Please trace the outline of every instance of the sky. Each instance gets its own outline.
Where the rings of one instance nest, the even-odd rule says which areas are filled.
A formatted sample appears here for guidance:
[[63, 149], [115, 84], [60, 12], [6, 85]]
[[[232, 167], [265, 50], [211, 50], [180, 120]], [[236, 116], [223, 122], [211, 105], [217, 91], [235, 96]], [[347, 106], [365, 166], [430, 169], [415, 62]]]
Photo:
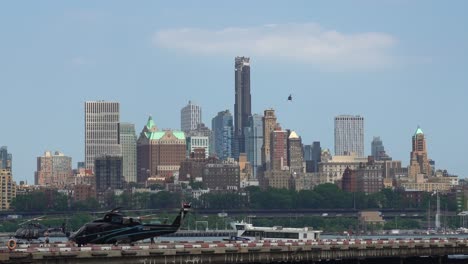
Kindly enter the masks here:
[[[13, 174], [16, 181], [25, 180], [33, 184], [36, 159], [47, 150], [59, 150], [73, 158], [73, 166], [84, 159], [84, 102], [88, 100], [118, 101], [121, 105], [121, 122], [134, 122], [138, 135], [150, 114], [159, 128], [180, 129], [180, 110], [190, 100], [202, 107], [204, 122], [209, 126], [217, 112], [228, 109], [233, 113], [234, 95], [234, 56], [247, 56], [251, 58], [252, 112], [262, 114], [265, 108], [274, 108], [282, 127], [294, 130], [301, 136], [304, 144], [320, 141], [323, 148], [334, 149], [334, 116], [342, 114], [362, 115], [365, 119], [365, 135], [366, 153], [370, 155], [370, 146], [373, 136], [380, 136], [389, 155], [408, 164], [411, 150], [411, 138], [418, 126], [425, 132], [430, 159], [436, 160], [436, 167], [462, 177], [468, 176], [465, 155], [468, 144], [468, 28], [468, 2], [463, 0], [441, 1], [418, 0], [292, 1], [48, 1], [0, 1], [0, 146], [5, 145], [13, 156]], [[293, 94], [293, 103], [286, 100], [289, 94]]]

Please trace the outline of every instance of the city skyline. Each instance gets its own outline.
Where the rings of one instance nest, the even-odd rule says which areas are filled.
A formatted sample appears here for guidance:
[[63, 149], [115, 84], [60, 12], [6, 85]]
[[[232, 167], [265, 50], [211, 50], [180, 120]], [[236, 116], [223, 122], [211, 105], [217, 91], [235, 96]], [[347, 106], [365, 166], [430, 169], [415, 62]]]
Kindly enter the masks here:
[[[465, 102], [468, 97], [466, 76], [468, 35], [464, 33], [466, 2], [453, 1], [450, 5], [420, 1], [407, 2], [401, 1], [378, 3], [366, 1], [339, 3], [341, 11], [336, 11], [336, 3], [311, 3], [300, 1], [290, 4], [258, 2], [250, 5], [251, 11], [240, 21], [236, 14], [242, 11], [242, 4], [212, 2], [182, 5], [144, 2], [144, 10], [119, 3], [109, 6], [109, 2], [68, 4], [47, 2], [32, 3], [26, 11], [19, 3], [2, 3], [0, 22], [15, 27], [0, 29], [1, 35], [10, 40], [0, 43], [0, 68], [4, 76], [0, 82], [2, 103], [8, 114], [3, 115], [0, 133], [0, 146], [7, 146], [14, 159], [13, 173], [15, 181], [26, 180], [32, 184], [36, 164], [35, 159], [47, 149], [59, 149], [73, 158], [73, 166], [84, 159], [83, 103], [92, 99], [120, 102], [120, 121], [134, 123], [138, 131], [151, 113], [159, 127], [177, 129], [180, 123], [180, 110], [188, 100], [196, 101], [204, 110], [203, 123], [207, 124], [220, 111], [227, 109], [234, 113], [232, 61], [235, 56], [251, 57], [252, 66], [251, 77], [252, 113], [262, 114], [265, 109], [274, 108], [282, 127], [297, 131], [305, 145], [320, 140], [322, 148], [333, 149], [333, 118], [340, 114], [360, 115], [366, 119], [365, 154], [370, 156], [370, 142], [375, 135], [385, 140], [385, 149], [393, 158], [408, 166], [411, 149], [411, 137], [418, 125], [424, 130], [431, 159], [435, 160], [438, 167], [463, 177], [468, 176], [468, 169], [463, 166], [463, 147], [468, 145], [466, 138], [456, 139], [448, 134], [454, 126], [460, 134], [468, 134], [468, 126], [460, 122], [468, 111]], [[344, 50], [337, 58], [330, 55], [336, 52], [335, 39], [343, 40]], [[292, 47], [282, 54], [280, 42], [287, 39], [296, 40], [288, 44]], [[272, 48], [262, 53], [254, 43], [266, 43]], [[238, 38], [233, 48], [220, 45], [234, 38]], [[322, 55], [298, 53], [308, 47]], [[324, 46], [315, 46], [306, 40], [308, 36]], [[35, 137], [30, 137], [30, 127], [34, 127]], [[289, 94], [293, 94], [293, 102], [286, 101]], [[277, 42], [268, 42], [268, 37], [277, 38]], [[356, 43], [368, 49], [355, 48]], [[38, 8], [45, 12], [32, 12]]]

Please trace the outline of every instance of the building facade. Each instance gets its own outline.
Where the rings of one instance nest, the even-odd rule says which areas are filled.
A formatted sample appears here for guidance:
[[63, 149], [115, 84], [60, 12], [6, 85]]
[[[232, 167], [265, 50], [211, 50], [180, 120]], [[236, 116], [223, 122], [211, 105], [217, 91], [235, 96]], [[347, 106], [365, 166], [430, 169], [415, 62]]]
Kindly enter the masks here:
[[360, 116], [344, 115], [339, 116], [335, 117], [335, 155], [346, 155], [346, 153], [356, 153], [360, 157], [364, 157], [364, 118]]
[[122, 156], [113, 156], [103, 155], [95, 159], [95, 167], [94, 171], [96, 184], [95, 183], [96, 191], [99, 193], [105, 192], [110, 190], [121, 189], [123, 186], [122, 162]]
[[93, 101], [87, 101], [85, 104], [85, 156], [86, 168], [94, 170], [94, 160], [99, 156], [105, 155], [120, 156], [121, 154], [120, 137], [119, 138], [120, 130], [120, 121], [119, 102]]
[[63, 154], [59, 151], [54, 152], [46, 151], [43, 156], [37, 158], [37, 170], [35, 173], [35, 185], [47, 186], [61, 188], [67, 185], [69, 178], [73, 176], [72, 163], [72, 158]]
[[199, 123], [196, 128], [186, 133], [185, 132], [186, 138], [194, 136], [204, 137], [208, 137], [209, 141], [209, 152], [205, 154], [210, 155], [215, 155], [214, 148], [214, 143], [213, 134], [212, 130], [207, 127], [204, 123]]
[[133, 182], [137, 182], [137, 138], [135, 130], [135, 125], [130, 123], [121, 123], [120, 128], [120, 139], [122, 152], [123, 172], [124, 180], [128, 183]]
[[245, 133], [245, 150], [247, 155], [247, 159], [252, 167], [252, 174], [254, 179], [256, 179], [258, 170], [262, 167], [262, 156], [263, 134], [263, 123], [262, 116], [257, 114], [253, 114], [255, 115], [249, 117], [249, 126], [245, 128], [244, 135]]
[[296, 175], [304, 172], [304, 161], [303, 148], [301, 139], [294, 130], [289, 133], [287, 147], [288, 147], [287, 158], [288, 165], [290, 170], [293, 175]]
[[16, 196], [16, 184], [13, 180], [13, 178], [11, 168], [6, 169], [4, 168], [0, 168], [0, 191], [1, 189], [0, 198], [0, 210], [9, 210], [12, 201]]
[[228, 161], [224, 161], [220, 163], [209, 163], [205, 165], [203, 173], [203, 182], [207, 188], [217, 190], [238, 190], [240, 187], [240, 168], [238, 162]]
[[270, 152], [271, 142], [270, 144], [271, 138], [271, 134], [275, 129], [278, 125], [277, 123], [277, 119], [275, 115], [275, 111], [272, 109], [268, 109], [264, 111], [264, 115], [262, 120], [263, 122], [263, 134], [262, 157], [262, 163], [264, 170], [269, 170], [270, 168], [270, 159], [271, 155]]
[[270, 140], [270, 154], [271, 170], [284, 170], [287, 165], [288, 167], [288, 153], [287, 148], [288, 132], [279, 128], [271, 133]]
[[416, 178], [418, 174], [423, 174], [427, 176], [431, 176], [432, 169], [429, 161], [427, 152], [425, 135], [424, 134], [420, 127], [418, 127], [415, 133], [412, 138], [412, 151], [410, 155], [409, 177]]
[[12, 167], [12, 154], [8, 153], [8, 150], [6, 146], [2, 146], [1, 148], [0, 146], [0, 169], [11, 169]]
[[141, 183], [145, 183], [149, 177], [165, 178], [166, 181], [171, 181], [171, 177], [180, 170], [180, 164], [186, 157], [186, 141], [184, 132], [181, 131], [169, 130], [160, 131], [155, 124], [151, 116], [150, 116], [138, 139], [137, 146], [137, 182]]
[[319, 141], [314, 141], [312, 145], [305, 145], [304, 148], [304, 158], [306, 165], [306, 172], [310, 173], [314, 172], [318, 172], [318, 163], [321, 162], [321, 158], [322, 150]]
[[371, 143], [371, 154], [375, 161], [381, 161], [392, 160], [392, 158], [388, 156], [386, 152], [382, 141], [380, 137], [374, 137], [372, 142]]
[[187, 105], [181, 109], [181, 130], [187, 133], [192, 130], [196, 129], [198, 125], [202, 123], [202, 110], [200, 106], [192, 103], [190, 100]]
[[203, 136], [190, 136], [186, 138], [187, 146], [187, 158], [193, 152], [197, 149], [203, 149], [205, 154], [205, 158], [208, 158], [210, 151], [210, 144], [209, 137]]
[[328, 153], [324, 149], [322, 157], [322, 162], [319, 163], [319, 171], [325, 178], [327, 183], [335, 183], [342, 179], [343, 174], [347, 168], [354, 170], [358, 168], [361, 163], [366, 163], [369, 159], [359, 157], [355, 154], [342, 156], [334, 156], [329, 159], [324, 159], [324, 156]]
[[235, 57], [235, 93], [234, 116], [234, 141], [233, 156], [237, 159], [240, 153], [245, 153], [245, 141], [244, 128], [249, 126], [248, 119], [251, 114], [250, 68], [250, 58], [246, 57]]
[[217, 157], [222, 160], [232, 157], [233, 135], [233, 119], [231, 114], [228, 110], [218, 112], [217, 116], [212, 119], [212, 126], [214, 146], [214, 151]]

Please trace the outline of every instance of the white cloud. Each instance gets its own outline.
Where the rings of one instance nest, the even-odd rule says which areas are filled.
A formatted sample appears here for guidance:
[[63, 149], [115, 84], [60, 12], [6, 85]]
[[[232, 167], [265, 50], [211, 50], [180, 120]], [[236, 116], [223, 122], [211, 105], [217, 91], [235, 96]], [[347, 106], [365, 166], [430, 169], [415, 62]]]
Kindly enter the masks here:
[[389, 34], [376, 32], [352, 33], [347, 34], [332, 30], [327, 30], [313, 23], [305, 24], [271, 24], [255, 27], [233, 27], [215, 30], [192, 28], [167, 29], [156, 32], [153, 37], [154, 44], [164, 48], [179, 50], [194, 54], [209, 55], [217, 55], [263, 57], [279, 60], [296, 61], [314, 65], [318, 67], [330, 69], [364, 69], [390, 66], [394, 61], [391, 51], [397, 40]]

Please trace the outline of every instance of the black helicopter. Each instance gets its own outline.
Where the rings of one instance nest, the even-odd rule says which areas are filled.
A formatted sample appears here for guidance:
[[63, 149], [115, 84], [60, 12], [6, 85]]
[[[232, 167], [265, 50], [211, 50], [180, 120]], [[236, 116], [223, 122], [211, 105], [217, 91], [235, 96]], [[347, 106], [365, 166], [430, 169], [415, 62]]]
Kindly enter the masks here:
[[174, 233], [178, 230], [182, 222], [190, 207], [190, 204], [184, 203], [179, 213], [172, 224], [142, 224], [139, 219], [125, 216], [118, 212], [119, 208], [114, 209], [104, 215], [103, 219], [98, 219], [84, 225], [76, 232], [69, 237], [70, 240], [76, 242], [79, 246], [87, 244], [106, 244], [129, 243], [149, 238], [152, 239], [158, 236]]

